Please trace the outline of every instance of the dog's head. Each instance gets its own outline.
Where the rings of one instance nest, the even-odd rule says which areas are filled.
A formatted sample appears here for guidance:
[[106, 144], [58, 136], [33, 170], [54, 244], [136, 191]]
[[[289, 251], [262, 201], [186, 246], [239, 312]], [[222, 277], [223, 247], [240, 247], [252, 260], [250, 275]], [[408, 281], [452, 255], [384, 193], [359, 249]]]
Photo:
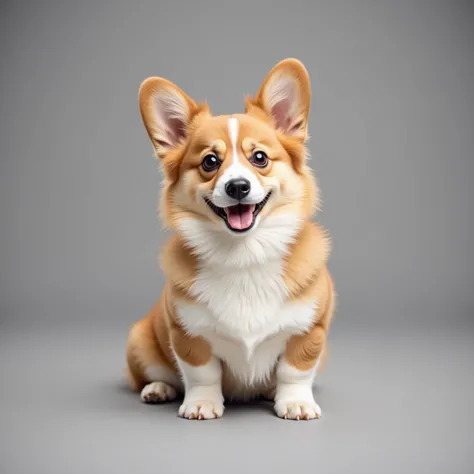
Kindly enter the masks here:
[[202, 229], [209, 229], [229, 235], [231, 239], [253, 235], [258, 228], [280, 230], [285, 226], [298, 227], [301, 222], [310, 217], [317, 205], [317, 188], [307, 165], [307, 152], [304, 144], [307, 138], [307, 126], [310, 103], [310, 84], [307, 71], [301, 63], [293, 58], [279, 63], [271, 70], [254, 98], [246, 98], [246, 113], [214, 117], [206, 104], [197, 104], [174, 84], [162, 78], [153, 77], [145, 80], [140, 89], [139, 100], [142, 117], [157, 156], [161, 160], [165, 176], [164, 194], [162, 201], [162, 216], [166, 224], [178, 232], [182, 232], [190, 222]]

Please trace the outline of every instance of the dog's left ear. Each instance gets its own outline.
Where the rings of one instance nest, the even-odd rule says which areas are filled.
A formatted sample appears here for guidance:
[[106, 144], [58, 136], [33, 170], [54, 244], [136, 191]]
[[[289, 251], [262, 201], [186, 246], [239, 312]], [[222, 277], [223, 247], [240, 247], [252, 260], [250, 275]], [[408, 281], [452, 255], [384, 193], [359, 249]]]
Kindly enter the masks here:
[[285, 134], [298, 139], [304, 142], [307, 138], [307, 127], [311, 96], [310, 79], [307, 71], [303, 64], [297, 59], [285, 59], [276, 65], [268, 74], [261, 86], [255, 98], [247, 101], [247, 110], [253, 105], [262, 109], [272, 117], [276, 128]]

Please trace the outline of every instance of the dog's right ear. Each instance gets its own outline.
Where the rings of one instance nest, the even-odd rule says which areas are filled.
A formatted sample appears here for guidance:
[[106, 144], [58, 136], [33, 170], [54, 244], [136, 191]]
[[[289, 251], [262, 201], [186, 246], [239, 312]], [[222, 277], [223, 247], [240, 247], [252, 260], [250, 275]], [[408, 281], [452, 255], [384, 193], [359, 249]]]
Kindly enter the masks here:
[[184, 142], [189, 132], [189, 126], [194, 116], [202, 110], [204, 106], [199, 106], [176, 85], [165, 79], [158, 77], [150, 77], [143, 82], [139, 90], [139, 103], [141, 115], [146, 129], [154, 147], [157, 158], [164, 158], [168, 152], [176, 148]]

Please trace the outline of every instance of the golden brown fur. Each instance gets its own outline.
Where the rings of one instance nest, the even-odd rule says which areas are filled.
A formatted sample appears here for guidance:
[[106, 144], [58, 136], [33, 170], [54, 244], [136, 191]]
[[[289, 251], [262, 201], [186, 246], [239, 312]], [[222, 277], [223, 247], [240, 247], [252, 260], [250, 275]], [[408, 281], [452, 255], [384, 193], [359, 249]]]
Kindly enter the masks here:
[[[228, 131], [229, 116], [214, 117], [206, 104], [198, 105], [175, 85], [161, 78], [149, 78], [140, 88], [140, 107], [144, 123], [157, 155], [161, 159], [165, 180], [161, 202], [161, 215], [165, 225], [175, 231], [162, 251], [160, 263], [167, 279], [162, 295], [151, 311], [130, 330], [127, 353], [130, 387], [138, 391], [153, 380], [147, 375], [147, 367], [165, 367], [179, 379], [179, 369], [175, 359], [176, 355], [191, 366], [203, 366], [209, 362], [213, 354], [212, 346], [205, 338], [188, 334], [176, 312], [176, 301], [193, 303], [197, 299], [192, 289], [202, 264], [197, 253], [182, 234], [182, 222], [189, 218], [220, 225], [220, 219], [203, 203], [200, 197], [210, 195], [219, 179], [233, 162], [230, 156], [232, 146]], [[261, 211], [261, 219], [291, 213], [298, 215], [301, 223], [284, 259], [282, 277], [287, 290], [287, 303], [318, 301], [318, 308], [309, 330], [289, 338], [282, 356], [291, 366], [304, 372], [317, 364], [321, 365], [326, 350], [327, 336], [333, 314], [335, 297], [332, 280], [326, 265], [330, 250], [330, 240], [325, 229], [310, 221], [319, 204], [318, 188], [307, 163], [307, 152], [304, 143], [307, 137], [307, 119], [310, 102], [310, 90], [306, 72], [299, 61], [287, 60], [276, 66], [269, 74], [255, 97], [246, 99], [246, 113], [232, 116], [239, 120], [243, 154], [248, 157], [256, 147], [265, 150], [272, 159], [265, 169], [257, 170], [246, 160], [241, 160], [241, 165], [254, 173], [262, 188], [278, 181], [280, 190], [274, 202]], [[286, 129], [282, 130], [269, 109], [268, 84], [285, 74], [294, 78], [298, 88], [300, 106]], [[200, 165], [203, 158], [211, 149], [223, 158], [221, 167], [213, 173], [206, 173]], [[170, 131], [176, 122], [168, 121], [164, 126], [154, 107], [163, 104], [172, 108], [182, 126]], [[224, 394], [232, 392], [231, 386], [236, 383], [235, 378], [224, 362], [222, 380]], [[260, 395], [266, 395], [275, 389], [275, 372], [266, 384], [259, 384]]]
[[[176, 318], [172, 303], [173, 297], [193, 299], [188, 292], [192, 284], [192, 277], [196, 263], [191, 251], [174, 236], [164, 249], [162, 259], [163, 270], [169, 277], [169, 281], [160, 299], [149, 313], [131, 329], [127, 354], [130, 373], [130, 383], [132, 388], [137, 391], [141, 390], [145, 384], [153, 380], [147, 380], [143, 370], [143, 366], [164, 364], [177, 371], [170, 348], [170, 342], [175, 351], [191, 365], [200, 365], [206, 363], [211, 355], [209, 345], [201, 338], [187, 337]], [[293, 250], [286, 261], [285, 280], [291, 292], [291, 299], [297, 300], [317, 297], [321, 311], [318, 318], [314, 320], [314, 327], [308, 334], [293, 337], [288, 341], [285, 356], [289, 363], [298, 368], [305, 369], [314, 363], [325, 349], [327, 332], [333, 315], [335, 295], [331, 278], [325, 264], [329, 251], [329, 245], [326, 235], [319, 226], [308, 222], [293, 245]]]

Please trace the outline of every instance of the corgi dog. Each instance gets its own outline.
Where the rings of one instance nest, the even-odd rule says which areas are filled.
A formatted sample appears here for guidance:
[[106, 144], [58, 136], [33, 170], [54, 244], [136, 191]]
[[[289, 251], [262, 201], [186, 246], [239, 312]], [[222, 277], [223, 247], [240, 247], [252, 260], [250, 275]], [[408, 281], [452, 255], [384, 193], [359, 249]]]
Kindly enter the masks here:
[[185, 396], [178, 412], [182, 418], [199, 420], [219, 418], [224, 414], [224, 400], [262, 398], [273, 400], [276, 414], [283, 419], [306, 420], [320, 418], [321, 410], [314, 398], [312, 386], [325, 355], [327, 334], [333, 314], [335, 295], [332, 279], [327, 269], [330, 241], [327, 231], [311, 220], [319, 204], [317, 184], [309, 167], [306, 143], [311, 90], [309, 76], [303, 64], [295, 59], [286, 59], [275, 66], [268, 74], [255, 97], [245, 99], [245, 113], [213, 116], [206, 103], [198, 104], [174, 84], [160, 77], [147, 78], [139, 89], [139, 103], [142, 119], [163, 171], [164, 179], [160, 209], [163, 223], [174, 232], [161, 253], [161, 265], [167, 280], [159, 300], [145, 318], [134, 324], [129, 333], [127, 345], [128, 378], [131, 386], [146, 404], [174, 400], [180, 392]]

